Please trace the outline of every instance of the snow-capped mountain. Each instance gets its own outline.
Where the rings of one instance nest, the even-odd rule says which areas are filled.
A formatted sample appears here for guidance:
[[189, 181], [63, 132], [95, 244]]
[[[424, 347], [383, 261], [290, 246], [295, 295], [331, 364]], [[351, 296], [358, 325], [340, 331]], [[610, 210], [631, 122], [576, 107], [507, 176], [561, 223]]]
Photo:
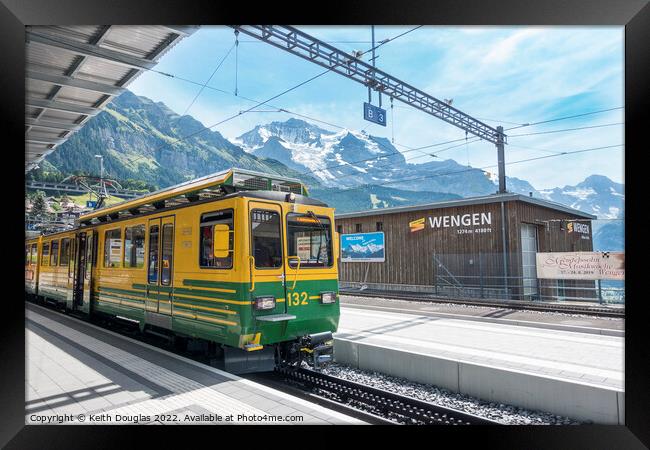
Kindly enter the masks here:
[[[292, 118], [284, 122], [273, 122], [269, 124], [257, 126], [252, 130], [232, 141], [256, 156], [275, 159], [290, 167], [313, 176], [325, 186], [354, 186], [365, 183], [374, 183], [395, 177], [396, 170], [405, 165], [405, 158], [390, 143], [387, 139], [372, 136], [363, 131], [343, 130], [336, 132], [327, 130], [297, 119]], [[384, 158], [376, 159], [384, 154]]]
[[[258, 126], [231, 141], [258, 157], [276, 159], [291, 168], [311, 175], [325, 187], [350, 187], [362, 184], [379, 184], [386, 183], [393, 187], [408, 190], [452, 193], [464, 196], [492, 194], [496, 191], [496, 184], [481, 170], [468, 168], [457, 163], [453, 160], [433, 161], [421, 164], [409, 164], [401, 153], [386, 138], [373, 136], [364, 131], [346, 130], [330, 131], [298, 119], [291, 118], [285, 122], [275, 122]], [[514, 179], [513, 192], [537, 192], [526, 181]]]
[[[464, 197], [493, 194], [498, 190], [498, 177], [496, 173], [488, 173], [462, 165], [451, 159], [414, 164], [409, 163], [388, 139], [370, 135], [363, 130], [359, 131], [350, 130], [330, 131], [302, 120], [292, 118], [284, 122], [275, 122], [258, 126], [231, 141], [257, 157], [274, 159], [301, 173], [310, 175], [320, 182], [323, 188], [345, 188], [368, 184], [375, 186], [381, 185], [408, 191], [422, 191], [453, 194]], [[513, 177], [506, 177], [507, 191], [554, 201], [596, 215], [600, 218], [613, 218], [622, 216], [624, 204], [623, 186], [599, 175], [592, 175], [577, 185], [540, 191], [534, 188], [528, 181]]]
[[544, 190], [540, 191], [542, 198], [561, 203], [566, 205], [595, 215], [602, 219], [610, 219], [624, 217], [624, 185], [617, 183], [602, 175], [591, 175], [582, 182], [574, 186], [566, 186], [549, 190]]

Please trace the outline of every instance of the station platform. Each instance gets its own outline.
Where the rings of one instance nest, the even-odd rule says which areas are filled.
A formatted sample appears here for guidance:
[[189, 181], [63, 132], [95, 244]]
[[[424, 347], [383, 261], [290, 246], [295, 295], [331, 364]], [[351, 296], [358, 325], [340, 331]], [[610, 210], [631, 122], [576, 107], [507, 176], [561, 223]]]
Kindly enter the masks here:
[[501, 307], [468, 305], [456, 303], [442, 303], [413, 300], [397, 299], [388, 297], [376, 297], [349, 295], [340, 295], [341, 305], [346, 307], [393, 312], [403, 312], [435, 317], [460, 319], [488, 323], [498, 323], [538, 328], [542, 328], [624, 337], [624, 319], [581, 314], [571, 314], [560, 312], [547, 312]]
[[217, 369], [36, 305], [26, 303], [26, 424], [175, 424], [362, 424], [360, 420]]
[[624, 338], [620, 336], [486, 322], [434, 315], [425, 315], [416, 311], [398, 312], [378, 309], [353, 307], [342, 301], [339, 329], [335, 336], [335, 361], [362, 369], [375, 371], [437, 386], [492, 402], [503, 403], [565, 416], [580, 420], [603, 424], [624, 424]]

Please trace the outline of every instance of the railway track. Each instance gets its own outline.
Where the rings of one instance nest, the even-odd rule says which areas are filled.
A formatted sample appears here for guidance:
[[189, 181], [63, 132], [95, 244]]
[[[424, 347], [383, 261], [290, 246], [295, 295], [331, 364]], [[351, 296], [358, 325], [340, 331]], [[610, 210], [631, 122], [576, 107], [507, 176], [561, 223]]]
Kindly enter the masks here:
[[393, 423], [420, 425], [497, 425], [499, 422], [460, 411], [426, 402], [384, 390], [361, 384], [302, 368], [294, 369], [290, 368], [276, 369], [276, 374], [291, 384], [301, 386], [303, 389], [318, 393], [328, 399], [365, 411], [375, 417], [381, 417]]
[[572, 314], [581, 314], [605, 317], [625, 318], [625, 310], [617, 311], [603, 307], [582, 307], [578, 305], [540, 304], [536, 304], [532, 302], [525, 302], [514, 300], [504, 301], [486, 300], [451, 299], [422, 294], [412, 294], [365, 290], [363, 291], [340, 289], [340, 295], [346, 295], [364, 297], [392, 298], [394, 299], [424, 302], [447, 303], [464, 304], [468, 305], [494, 307], [515, 309], [565, 313]]
[[[283, 368], [271, 373], [245, 374], [239, 376], [301, 396], [315, 403], [361, 419], [371, 424], [460, 425], [495, 425], [500, 423], [495, 421], [376, 388], [364, 385], [303, 368]], [[96, 324], [112, 331], [208, 365], [212, 365], [205, 358], [187, 351], [180, 351], [156, 335], [142, 334], [133, 327], [120, 322], [102, 322]], [[44, 304], [50, 310], [66, 316], [62, 310], [55, 308], [51, 305]]]

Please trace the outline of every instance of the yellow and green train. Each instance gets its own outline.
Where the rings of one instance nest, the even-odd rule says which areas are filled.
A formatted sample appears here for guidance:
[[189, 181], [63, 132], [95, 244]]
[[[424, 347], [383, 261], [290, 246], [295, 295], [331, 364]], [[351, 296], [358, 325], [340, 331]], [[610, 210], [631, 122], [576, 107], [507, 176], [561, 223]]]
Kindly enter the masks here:
[[337, 278], [338, 240], [334, 238], [334, 210], [322, 202], [308, 197], [306, 187], [297, 180], [237, 169], [226, 171], [93, 211], [80, 217], [75, 228], [26, 240], [25, 250], [25, 287], [30, 296], [88, 316], [101, 315], [138, 324], [140, 329], [192, 342], [199, 340], [223, 351], [226, 369], [239, 373], [271, 370], [277, 365], [295, 365], [304, 360], [317, 367], [332, 358], [332, 333], [336, 331], [340, 315]]

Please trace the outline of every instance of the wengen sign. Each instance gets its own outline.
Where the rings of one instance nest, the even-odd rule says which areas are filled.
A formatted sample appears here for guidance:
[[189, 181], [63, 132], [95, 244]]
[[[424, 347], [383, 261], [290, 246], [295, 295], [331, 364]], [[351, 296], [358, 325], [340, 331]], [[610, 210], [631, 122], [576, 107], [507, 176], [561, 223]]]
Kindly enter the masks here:
[[625, 256], [624, 252], [556, 252], [552, 253], [536, 253], [537, 271], [537, 278], [544, 279], [606, 280], [624, 280], [625, 266]]

